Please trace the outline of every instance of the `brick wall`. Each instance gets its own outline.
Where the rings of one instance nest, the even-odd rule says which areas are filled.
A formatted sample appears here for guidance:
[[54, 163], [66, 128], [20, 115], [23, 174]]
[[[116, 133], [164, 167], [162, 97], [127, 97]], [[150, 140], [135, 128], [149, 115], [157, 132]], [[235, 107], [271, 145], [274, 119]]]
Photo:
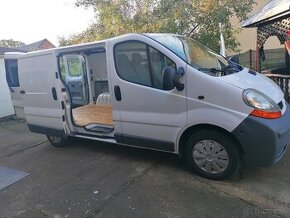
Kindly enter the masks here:
[[46, 40], [40, 45], [38, 50], [42, 50], [46, 49], [55, 48], [55, 46], [51, 43], [48, 41]]

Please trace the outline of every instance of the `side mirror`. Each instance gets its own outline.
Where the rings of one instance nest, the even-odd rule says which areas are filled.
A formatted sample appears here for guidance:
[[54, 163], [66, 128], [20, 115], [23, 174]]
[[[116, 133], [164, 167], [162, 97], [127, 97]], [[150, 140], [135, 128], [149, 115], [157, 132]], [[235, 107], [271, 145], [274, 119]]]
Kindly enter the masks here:
[[168, 91], [174, 89], [175, 87], [174, 82], [173, 84], [173, 79], [176, 74], [176, 70], [173, 67], [167, 66], [163, 69], [162, 75], [162, 79], [163, 89], [164, 90]]
[[179, 67], [177, 70], [175, 75], [173, 79], [173, 83], [175, 84], [176, 88], [178, 91], [182, 91], [184, 88], [184, 84], [180, 81], [182, 77], [183, 75], [184, 77], [185, 72], [183, 67]]
[[182, 91], [184, 88], [184, 84], [180, 82], [181, 77], [185, 74], [184, 68], [183, 67], [179, 67], [176, 71], [173, 67], [169, 66], [168, 66], [163, 69], [162, 79], [163, 83], [163, 90], [171, 90], [175, 88], [175, 86], [178, 91]]
[[232, 58], [231, 56], [229, 60], [237, 64], [240, 64], [239, 60], [239, 56], [237, 55], [233, 55]]

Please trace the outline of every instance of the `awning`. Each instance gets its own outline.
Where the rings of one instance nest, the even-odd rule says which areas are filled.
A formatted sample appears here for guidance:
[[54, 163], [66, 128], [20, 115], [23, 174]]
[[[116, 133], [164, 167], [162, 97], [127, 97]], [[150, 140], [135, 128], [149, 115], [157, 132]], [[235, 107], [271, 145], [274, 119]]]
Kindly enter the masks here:
[[265, 24], [269, 22], [274, 22], [275, 20], [282, 19], [285, 17], [290, 16], [290, 1], [288, 0], [272, 0], [260, 10], [249, 18], [249, 19], [244, 22], [242, 27], [257, 27], [261, 25]]

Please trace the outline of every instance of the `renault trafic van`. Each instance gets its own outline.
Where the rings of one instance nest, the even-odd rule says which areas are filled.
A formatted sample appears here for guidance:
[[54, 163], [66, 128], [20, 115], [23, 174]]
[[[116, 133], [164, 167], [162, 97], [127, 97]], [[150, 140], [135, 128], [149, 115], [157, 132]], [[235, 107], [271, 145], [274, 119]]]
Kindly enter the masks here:
[[[279, 87], [269, 79], [221, 56], [197, 42], [179, 35], [165, 34], [130, 34], [98, 42], [27, 53], [17, 58], [18, 71], [25, 116], [29, 129], [34, 132], [46, 134], [51, 144], [58, 147], [66, 144], [68, 137], [78, 137], [130, 146], [174, 153], [186, 158], [190, 167], [203, 177], [214, 179], [224, 179], [237, 173], [242, 164], [249, 166], [269, 166], [281, 160], [286, 151], [290, 136], [290, 110]], [[8, 69], [11, 59], [6, 59]]]

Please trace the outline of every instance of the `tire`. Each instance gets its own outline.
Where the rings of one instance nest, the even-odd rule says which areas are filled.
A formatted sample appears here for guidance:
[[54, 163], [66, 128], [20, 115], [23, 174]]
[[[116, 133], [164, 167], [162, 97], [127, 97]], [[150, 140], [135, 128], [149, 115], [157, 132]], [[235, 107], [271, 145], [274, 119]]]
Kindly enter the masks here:
[[203, 177], [214, 180], [220, 180], [228, 178], [233, 176], [239, 173], [241, 169], [241, 164], [240, 155], [236, 144], [230, 137], [225, 134], [218, 131], [212, 130], [202, 130], [192, 134], [187, 141], [185, 150], [186, 154], [186, 158], [189, 165], [197, 174]]
[[52, 146], [53, 145], [55, 147], [65, 147], [67, 145], [68, 141], [68, 139], [63, 137], [57, 136], [55, 136], [47, 135], [48, 140]]

